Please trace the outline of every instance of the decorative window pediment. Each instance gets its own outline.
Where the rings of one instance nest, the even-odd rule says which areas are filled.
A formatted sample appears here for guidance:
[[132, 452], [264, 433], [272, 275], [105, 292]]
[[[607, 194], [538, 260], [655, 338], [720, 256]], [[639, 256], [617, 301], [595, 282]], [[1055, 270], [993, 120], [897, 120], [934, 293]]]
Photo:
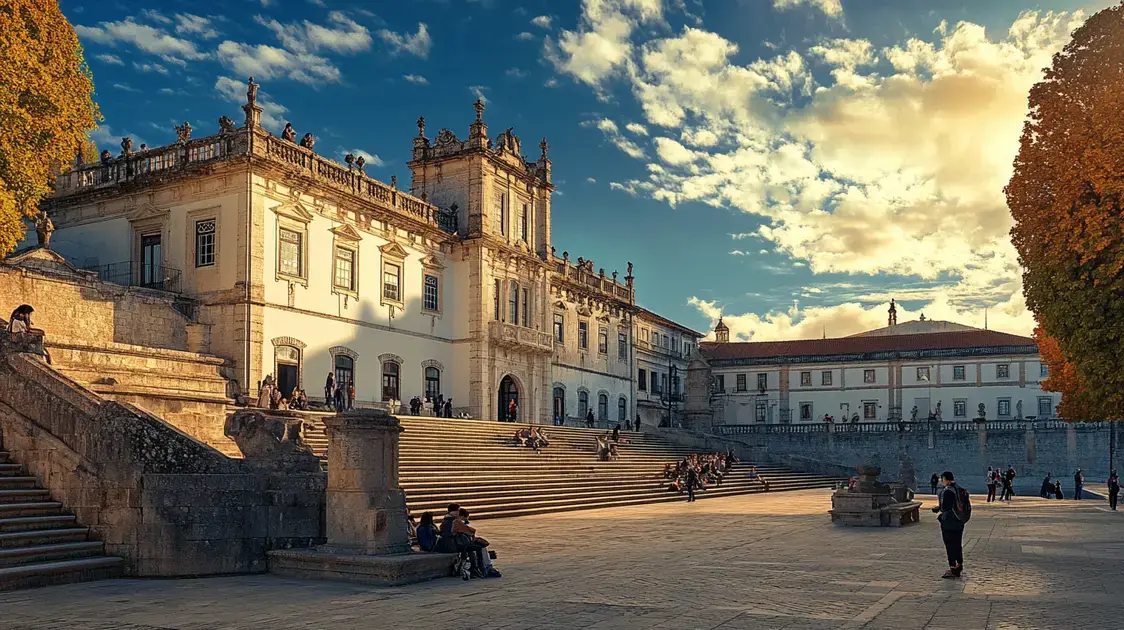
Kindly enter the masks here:
[[587, 317], [592, 316], [592, 311], [587, 305], [583, 305], [578, 307], [577, 312], [580, 316]]
[[334, 346], [329, 349], [329, 354], [334, 357], [337, 355], [343, 355], [349, 357], [353, 360], [357, 360], [359, 357], [358, 353], [351, 349], [343, 346]]
[[431, 269], [441, 271], [444, 267], [436, 256], [430, 255], [423, 258], [422, 263], [423, 266]]
[[384, 245], [379, 248], [384, 257], [397, 259], [399, 260], [403, 260], [407, 257], [408, 253], [404, 248], [397, 243], [392, 241]]
[[345, 240], [358, 242], [362, 238], [361, 234], [353, 227], [347, 224], [342, 224], [342, 225], [335, 227], [330, 230], [338, 238]]
[[311, 222], [314, 217], [313, 213], [308, 210], [304, 205], [299, 202], [280, 204], [272, 209], [274, 213], [292, 220], [307, 224]]
[[291, 346], [304, 350], [307, 346], [305, 343], [292, 337], [286, 336], [273, 338], [271, 341], [275, 346]]
[[389, 362], [396, 363], [400, 365], [404, 364], [404, 359], [396, 354], [390, 353], [385, 353], [378, 356], [379, 363], [385, 363]]
[[152, 219], [162, 219], [169, 214], [168, 208], [161, 208], [150, 203], [140, 207], [130, 215], [129, 220], [132, 222], [142, 221]]
[[435, 368], [443, 372], [445, 367], [438, 361], [433, 359], [427, 359], [422, 362], [421, 365], [423, 368]]

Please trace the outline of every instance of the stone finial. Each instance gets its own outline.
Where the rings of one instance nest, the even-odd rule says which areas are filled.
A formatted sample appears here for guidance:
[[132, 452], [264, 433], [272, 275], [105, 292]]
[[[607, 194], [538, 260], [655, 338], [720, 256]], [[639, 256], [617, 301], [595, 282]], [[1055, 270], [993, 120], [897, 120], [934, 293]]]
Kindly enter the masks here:
[[131, 137], [123, 137], [120, 144], [122, 150], [120, 155], [127, 156], [132, 153], [132, 142]]
[[347, 153], [344, 158], [345, 163], [347, 164], [350, 171], [355, 161], [355, 157], [352, 153]]
[[259, 84], [255, 83], [252, 76], [248, 78], [247, 89], [247, 104], [252, 105], [256, 104], [256, 98], [259, 87]]
[[233, 120], [228, 117], [224, 115], [219, 118], [218, 122], [220, 130], [220, 133], [231, 133], [235, 131], [235, 124]]
[[563, 254], [563, 258], [564, 262], [568, 263], [569, 261], [569, 255], [568, 251], [564, 251]]
[[355, 163], [360, 172], [363, 172], [366, 161], [363, 156], [357, 156]]
[[396, 175], [392, 175], [390, 179], [391, 187], [394, 189], [398, 188], [397, 187], [397, 180]]
[[311, 133], [306, 133], [302, 138], [299, 145], [305, 148], [313, 149], [315, 143], [315, 139]]
[[550, 250], [552, 258], [554, 255], [555, 257], [556, 249], [554, 246], [551, 246]]
[[474, 102], [473, 106], [475, 113], [477, 123], [481, 123], [483, 115], [485, 108], [485, 106], [481, 98], [479, 98]]
[[418, 138], [425, 138], [425, 128], [426, 124], [424, 116], [418, 118], [416, 122], [418, 129]]
[[291, 123], [286, 123], [286, 124], [282, 132], [282, 139], [291, 142], [295, 142], [295, 132]]
[[888, 326], [893, 326], [897, 324], [897, 311], [895, 301], [892, 297], [888, 313]]
[[190, 139], [192, 130], [190, 123], [186, 121], [180, 126], [175, 126], [175, 130], [177, 134], [177, 142], [185, 142]]
[[612, 279], [615, 284], [617, 282], [618, 272], [619, 271], [614, 270], [612, 273]]
[[541, 150], [541, 160], [545, 162], [548, 158], [548, 152], [549, 146], [545, 137], [544, 136], [538, 146]]
[[605, 270], [604, 268], [600, 268], [599, 271], [599, 275], [602, 279], [606, 274], [605, 275]]
[[420, 199], [424, 202], [428, 202], [428, 195], [427, 191], [423, 191], [420, 196]]
[[139, 148], [140, 151], [142, 152], [147, 150], [147, 145], [144, 143], [142, 143]]
[[103, 150], [100, 155], [100, 158], [103, 163], [109, 162], [112, 158], [111, 152], [107, 150]]

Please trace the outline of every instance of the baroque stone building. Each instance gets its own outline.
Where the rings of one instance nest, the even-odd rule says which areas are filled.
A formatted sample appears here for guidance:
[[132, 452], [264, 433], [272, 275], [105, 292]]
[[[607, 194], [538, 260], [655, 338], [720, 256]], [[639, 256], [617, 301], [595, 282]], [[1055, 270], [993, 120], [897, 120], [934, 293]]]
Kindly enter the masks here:
[[421, 118], [413, 144], [410, 191], [376, 181], [364, 173], [364, 157], [348, 155], [343, 165], [316, 153], [311, 133], [299, 141], [291, 123], [278, 138], [261, 127], [256, 84], [250, 79], [242, 127], [223, 115], [217, 133], [194, 139], [189, 124], [178, 127], [176, 144], [137, 150], [123, 137], [119, 156], [103, 152], [100, 164], [78, 164], [58, 177], [55, 194], [42, 204], [56, 227], [50, 246], [76, 267], [97, 270], [103, 280], [179, 294], [188, 299], [192, 350], [229, 359], [234, 367], [230, 394], [254, 394], [266, 375], [273, 375], [286, 395], [298, 387], [320, 398], [328, 374], [356, 384], [359, 403], [379, 405], [431, 394], [451, 398], [456, 412], [494, 419], [515, 399], [520, 420], [544, 423], [561, 416], [575, 421], [591, 409], [602, 425], [633, 417], [637, 409], [637, 356], [639, 331], [671, 326], [686, 350], [701, 336], [637, 306], [631, 263], [623, 276], [563, 252], [559, 257], [551, 241], [551, 164], [544, 138], [533, 161], [524, 156], [520, 138], [509, 128], [491, 138], [479, 100], [465, 140], [444, 127], [431, 140]]

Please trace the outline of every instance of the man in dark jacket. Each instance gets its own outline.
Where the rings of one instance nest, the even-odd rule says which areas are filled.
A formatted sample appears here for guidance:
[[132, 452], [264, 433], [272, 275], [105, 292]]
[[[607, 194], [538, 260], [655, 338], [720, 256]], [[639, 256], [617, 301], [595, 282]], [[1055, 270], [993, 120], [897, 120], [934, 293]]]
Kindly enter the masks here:
[[1075, 500], [1082, 500], [1084, 478], [1080, 468], [1075, 471], [1074, 478], [1074, 482], [1075, 486], [1074, 497]]
[[956, 513], [960, 501], [959, 488], [955, 482], [953, 472], [946, 471], [940, 476], [944, 487], [939, 496], [939, 505], [931, 509], [934, 513], [938, 513], [938, 520], [941, 526], [942, 538], [944, 544], [949, 565], [949, 570], [941, 576], [946, 579], [956, 579], [960, 577], [963, 570], [963, 543], [964, 523]]

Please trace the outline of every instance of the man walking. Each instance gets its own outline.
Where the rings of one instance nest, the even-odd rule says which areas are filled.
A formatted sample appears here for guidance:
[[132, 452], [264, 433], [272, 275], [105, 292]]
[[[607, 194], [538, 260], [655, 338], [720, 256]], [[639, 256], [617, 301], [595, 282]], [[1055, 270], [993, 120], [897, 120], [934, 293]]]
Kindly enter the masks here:
[[640, 414], [637, 414], [635, 422], [635, 431], [640, 433], [641, 429], [641, 419]]
[[1119, 477], [1116, 470], [1112, 469], [1108, 481], [1109, 498], [1110, 508], [1113, 512], [1117, 510], [1118, 497], [1120, 490], [1120, 484]]
[[935, 495], [937, 494], [937, 490], [939, 482], [939, 478], [936, 472], [934, 472], [930, 479], [931, 493]]
[[963, 536], [965, 523], [970, 519], [971, 509], [968, 493], [960, 488], [955, 482], [953, 472], [946, 471], [940, 475], [944, 488], [939, 497], [939, 504], [931, 510], [937, 513], [950, 570], [941, 576], [945, 579], [959, 579], [963, 570]]
[[694, 466], [691, 466], [688, 470], [686, 478], [686, 481], [688, 496], [687, 502], [695, 502], [695, 489], [698, 484], [699, 480], [698, 472]]
[[324, 386], [325, 404], [329, 408], [333, 406], [335, 389], [337, 389], [333, 372], [329, 372]]
[[1074, 492], [1074, 500], [1082, 500], [1084, 478], [1080, 468], [1075, 471], [1074, 478], [1075, 489]]
[[986, 477], [987, 493], [988, 491], [986, 502], [989, 503], [995, 500], [996, 494], [997, 479], [996, 472], [990, 465], [987, 470]]

